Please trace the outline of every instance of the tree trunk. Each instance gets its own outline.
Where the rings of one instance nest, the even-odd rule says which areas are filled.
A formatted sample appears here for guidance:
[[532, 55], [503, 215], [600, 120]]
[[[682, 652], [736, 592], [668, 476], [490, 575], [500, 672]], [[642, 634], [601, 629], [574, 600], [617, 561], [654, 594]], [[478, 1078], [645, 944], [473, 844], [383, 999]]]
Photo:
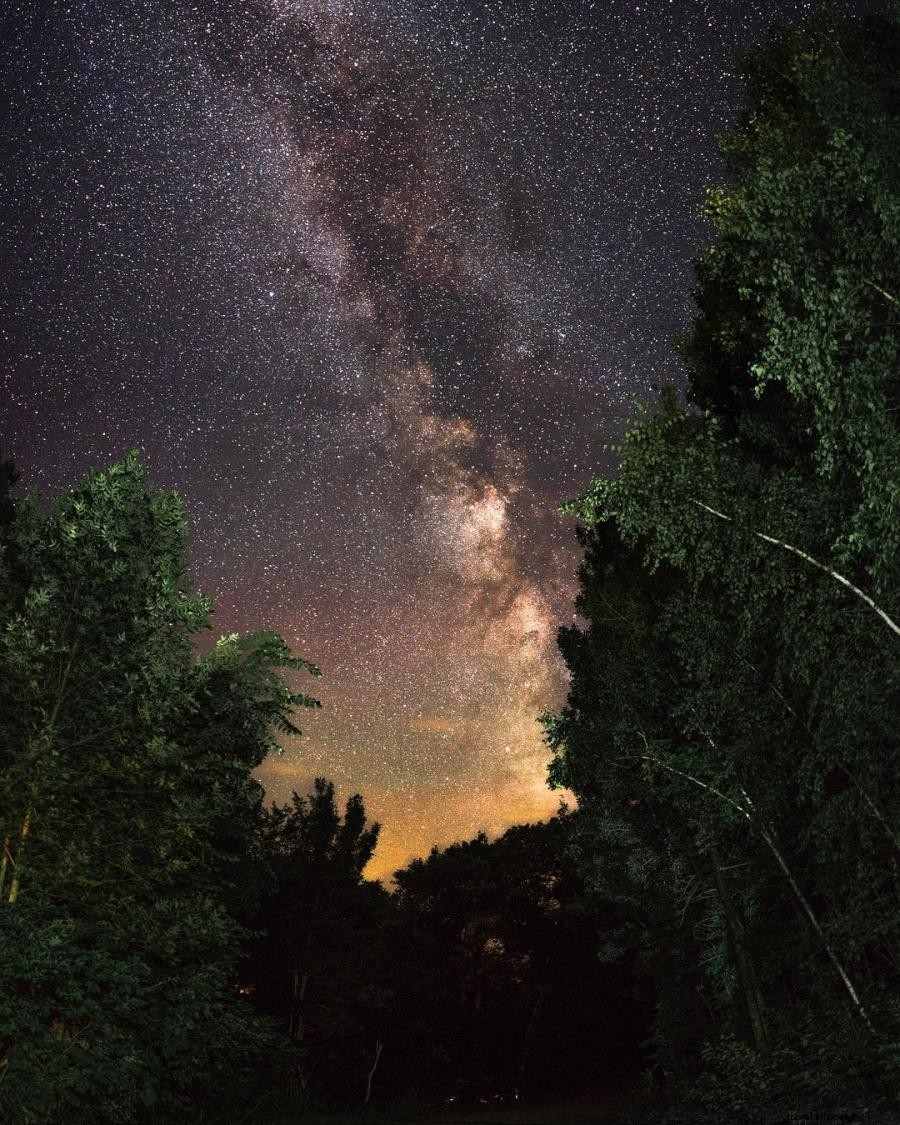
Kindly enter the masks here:
[[[823, 571], [852, 592], [878, 615], [894, 633], [900, 636], [900, 626], [879, 606], [866, 594], [843, 575], [827, 565], [820, 562], [805, 552], [791, 544], [749, 527], [749, 533], [769, 543], [780, 547], [794, 554], [813, 566]], [[691, 501], [700, 508], [725, 521], [735, 523], [735, 519], [697, 500]]]
[[7, 872], [9, 861], [11, 857], [10, 848], [10, 840], [8, 834], [3, 837], [2, 850], [2, 858], [0, 858], [0, 899], [4, 892]]
[[32, 810], [29, 806], [25, 813], [20, 832], [20, 840], [13, 865], [13, 875], [8, 902], [13, 904], [17, 899], [20, 887], [21, 863], [27, 838], [30, 831], [32, 816]]
[[539, 1017], [546, 999], [547, 993], [546, 988], [539, 988], [530, 1015], [524, 1034], [518, 1069], [518, 1087], [520, 1091], [524, 1088], [524, 1081], [527, 1061], [533, 1039], [537, 1029]]
[[383, 1049], [383, 1045], [381, 1041], [376, 1038], [375, 1052], [372, 1065], [368, 1073], [366, 1094], [364, 1100], [365, 1104], [369, 1103], [371, 1097], [373, 1080], [380, 1058]]
[[735, 962], [746, 1006], [755, 1046], [760, 1052], [768, 1048], [768, 1037], [761, 994], [755, 969], [746, 944], [746, 933], [743, 920], [726, 887], [720, 858], [716, 847], [712, 844], [710, 851], [715, 882], [724, 911]]
[[834, 951], [809, 903], [795, 879], [776, 841], [773, 828], [758, 820], [752, 800], [742, 786], [738, 786], [746, 802], [746, 807], [741, 805], [710, 784], [667, 764], [653, 755], [646, 754], [641, 756], [643, 760], [653, 762], [669, 772], [690, 781], [701, 788], [717, 796], [741, 814], [753, 828], [757, 830], [776, 860], [840, 978], [858, 1014], [872, 1035], [877, 1034], [846, 970]]
[[294, 970], [292, 977], [292, 991], [293, 1001], [289, 1021], [289, 1036], [302, 1043], [304, 1031], [303, 1006], [308, 979], [308, 973], [304, 972], [301, 977], [299, 970]]

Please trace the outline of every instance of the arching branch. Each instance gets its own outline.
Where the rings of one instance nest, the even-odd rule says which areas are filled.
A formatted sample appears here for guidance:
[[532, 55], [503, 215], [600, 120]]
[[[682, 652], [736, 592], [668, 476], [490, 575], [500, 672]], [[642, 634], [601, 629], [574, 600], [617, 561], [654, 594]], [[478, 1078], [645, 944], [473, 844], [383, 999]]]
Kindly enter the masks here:
[[[811, 565], [823, 571], [852, 592], [877, 613], [894, 633], [900, 636], [900, 626], [866, 594], [841, 574], [825, 564], [820, 562], [802, 550], [788, 543], [753, 529], [747, 529], [755, 536], [767, 542], [780, 547], [798, 556]], [[725, 521], [735, 523], [733, 517], [727, 515], [698, 500], [691, 500], [696, 506]]]

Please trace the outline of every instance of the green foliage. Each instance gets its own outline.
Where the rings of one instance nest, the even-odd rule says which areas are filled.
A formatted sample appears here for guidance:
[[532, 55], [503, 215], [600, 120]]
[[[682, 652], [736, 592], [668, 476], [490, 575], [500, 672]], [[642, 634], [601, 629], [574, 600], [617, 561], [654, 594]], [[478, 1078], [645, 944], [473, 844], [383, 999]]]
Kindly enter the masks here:
[[186, 525], [179, 497], [150, 490], [135, 454], [103, 473], [95, 472], [44, 510], [33, 493], [12, 504], [0, 529], [0, 826], [5, 842], [0, 909], [0, 1026], [3, 1030], [0, 1104], [4, 1121], [182, 1120], [187, 1111], [217, 1097], [225, 1075], [249, 1074], [248, 1051], [262, 1051], [272, 1038], [231, 989], [242, 934], [231, 912], [227, 884], [259, 816], [262, 790], [250, 773], [275, 746], [273, 731], [292, 732], [291, 711], [315, 701], [287, 690], [278, 669], [316, 669], [292, 657], [278, 637], [225, 638], [195, 661], [191, 636], [209, 623], [210, 602], [192, 591], [185, 567]]
[[[670, 393], [625, 436], [618, 476], [596, 481], [576, 505], [586, 552], [577, 607], [588, 627], [560, 630], [560, 646], [572, 674], [568, 702], [561, 715], [545, 717], [547, 739], [556, 755], [550, 776], [579, 796], [584, 873], [599, 896], [620, 906], [622, 924], [608, 951], [633, 950], [658, 993], [653, 1066], [661, 1079], [729, 1111], [765, 1104], [779, 1089], [808, 1095], [815, 1086], [886, 1093], [898, 1078], [895, 1055], [876, 1046], [896, 1039], [898, 878], [900, 643], [888, 620], [900, 617], [898, 374], [900, 370], [900, 25], [895, 16], [859, 22], [826, 15], [746, 57], [748, 110], [721, 145], [733, 182], [707, 199], [720, 239], [698, 260], [698, 319], [680, 346], [689, 370], [687, 410]], [[843, 1070], [828, 1028], [849, 1023], [865, 1047]]]

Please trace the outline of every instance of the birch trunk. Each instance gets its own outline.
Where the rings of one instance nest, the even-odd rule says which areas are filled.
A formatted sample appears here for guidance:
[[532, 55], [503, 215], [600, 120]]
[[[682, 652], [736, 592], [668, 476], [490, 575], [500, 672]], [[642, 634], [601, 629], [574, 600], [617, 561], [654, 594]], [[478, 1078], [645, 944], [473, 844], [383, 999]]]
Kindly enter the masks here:
[[369, 1103], [371, 1097], [373, 1080], [380, 1058], [383, 1049], [383, 1045], [381, 1041], [376, 1039], [376, 1044], [374, 1057], [372, 1065], [368, 1073], [366, 1094], [365, 1099], [365, 1104]]
[[8, 866], [11, 856], [10, 849], [10, 840], [8, 834], [3, 837], [2, 850], [2, 858], [0, 858], [0, 898], [2, 898], [5, 888], [6, 878]]
[[[796, 555], [811, 565], [823, 571], [852, 592], [879, 615], [894, 633], [900, 636], [900, 626], [880, 607], [867, 595], [844, 576], [832, 568], [820, 562], [805, 552], [791, 544], [751, 528], [747, 529], [753, 535], [771, 544], [776, 545]], [[725, 521], [734, 523], [735, 519], [697, 500], [691, 500], [696, 506]]]
[[26, 811], [20, 831], [20, 839], [13, 865], [13, 874], [8, 902], [11, 904], [16, 902], [20, 888], [21, 864], [28, 835], [30, 831], [33, 810], [29, 807]]
[[858, 1014], [872, 1035], [877, 1034], [846, 970], [834, 951], [808, 901], [803, 894], [775, 840], [774, 832], [769, 825], [758, 823], [750, 798], [741, 786], [741, 790], [748, 807], [742, 806], [713, 786], [667, 764], [652, 755], [641, 755], [644, 760], [653, 762], [665, 770], [683, 778], [714, 794], [736, 810], [757, 830], [776, 860], [821, 943], [824, 950], [838, 974]]

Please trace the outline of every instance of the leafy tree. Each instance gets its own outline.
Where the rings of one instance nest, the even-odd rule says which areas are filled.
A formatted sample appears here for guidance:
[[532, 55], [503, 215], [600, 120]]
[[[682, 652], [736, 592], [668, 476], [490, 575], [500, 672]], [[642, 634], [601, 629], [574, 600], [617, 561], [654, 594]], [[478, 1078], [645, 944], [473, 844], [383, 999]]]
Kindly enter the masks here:
[[0, 533], [0, 818], [5, 847], [0, 872], [0, 1026], [3, 1030], [1, 1101], [5, 1121], [176, 1120], [214, 1094], [224, 1078], [251, 1074], [269, 1033], [232, 994], [241, 933], [228, 908], [224, 886], [257, 816], [263, 791], [249, 774], [275, 746], [273, 730], [292, 731], [291, 710], [315, 702], [286, 688], [278, 669], [316, 669], [292, 657], [279, 638], [269, 634], [222, 638], [209, 654], [194, 660], [190, 638], [208, 623], [210, 602], [192, 591], [185, 567], [186, 525], [179, 497], [150, 490], [135, 453], [104, 473], [95, 472], [44, 510], [33, 492], [18, 500]]
[[429, 1026], [428, 1053], [418, 1053], [419, 1080], [434, 1094], [475, 1097], [544, 1095], [588, 1086], [603, 1077], [616, 1082], [622, 1069], [634, 1066], [641, 1029], [641, 1013], [627, 971], [598, 962], [595, 947], [609, 924], [605, 911], [584, 899], [582, 883], [568, 850], [572, 822], [580, 816], [563, 811], [546, 823], [513, 827], [492, 843], [484, 836], [440, 850], [396, 873], [397, 899], [409, 942], [426, 953], [431, 977], [416, 1006]]
[[795, 1092], [846, 1099], [890, 1091], [897, 1079], [898, 795], [896, 760], [900, 691], [897, 511], [900, 242], [900, 20], [895, 13], [863, 22], [826, 15], [746, 57], [747, 110], [720, 145], [734, 184], [710, 192], [707, 206], [720, 238], [698, 261], [698, 317], [681, 346], [688, 367], [688, 410], [668, 395], [626, 435], [617, 477], [595, 481], [578, 505], [586, 554], [579, 607], [589, 626], [561, 631], [561, 646], [573, 675], [567, 708], [546, 720], [557, 782], [573, 786], [583, 813], [585, 862], [598, 891], [634, 905], [634, 926], [622, 934], [628, 948], [641, 948], [660, 995], [655, 1044], [662, 1071], [707, 1072], [708, 1097], [737, 1110]]
[[736, 1031], [764, 1046], [766, 1037], [755, 952], [748, 942], [747, 921], [754, 905], [726, 872], [743, 862], [748, 841], [744, 825], [731, 826], [719, 807], [697, 801], [689, 788], [677, 806], [671, 786], [660, 785], [650, 758], [667, 750], [686, 772], [689, 756], [698, 755], [704, 766], [709, 747], [671, 712], [685, 678], [665, 613], [685, 586], [683, 576], [665, 565], [653, 573], [643, 566], [643, 546], [625, 547], [610, 521], [580, 532], [586, 551], [577, 610], [590, 624], [560, 630], [560, 647], [573, 674], [564, 715], [544, 718], [552, 743], [566, 750], [553, 764], [552, 779], [572, 786], [579, 796], [577, 839], [584, 853], [583, 872], [598, 899], [613, 908], [601, 956], [612, 961], [631, 950], [644, 975], [667, 984], [656, 1011], [657, 1061], [662, 1072], [695, 1075], [699, 1045], [724, 1015]]
[[294, 793], [290, 805], [275, 805], [261, 814], [259, 857], [268, 869], [269, 887], [250, 923], [257, 935], [242, 966], [241, 981], [259, 1011], [276, 1019], [292, 1044], [292, 1092], [313, 1101], [361, 1103], [370, 1099], [390, 1026], [393, 997], [390, 900], [380, 884], [363, 880], [363, 871], [374, 853], [380, 825], [368, 823], [362, 798], [355, 794], [346, 802], [343, 819], [338, 812], [333, 784], [319, 777], [308, 797]]

